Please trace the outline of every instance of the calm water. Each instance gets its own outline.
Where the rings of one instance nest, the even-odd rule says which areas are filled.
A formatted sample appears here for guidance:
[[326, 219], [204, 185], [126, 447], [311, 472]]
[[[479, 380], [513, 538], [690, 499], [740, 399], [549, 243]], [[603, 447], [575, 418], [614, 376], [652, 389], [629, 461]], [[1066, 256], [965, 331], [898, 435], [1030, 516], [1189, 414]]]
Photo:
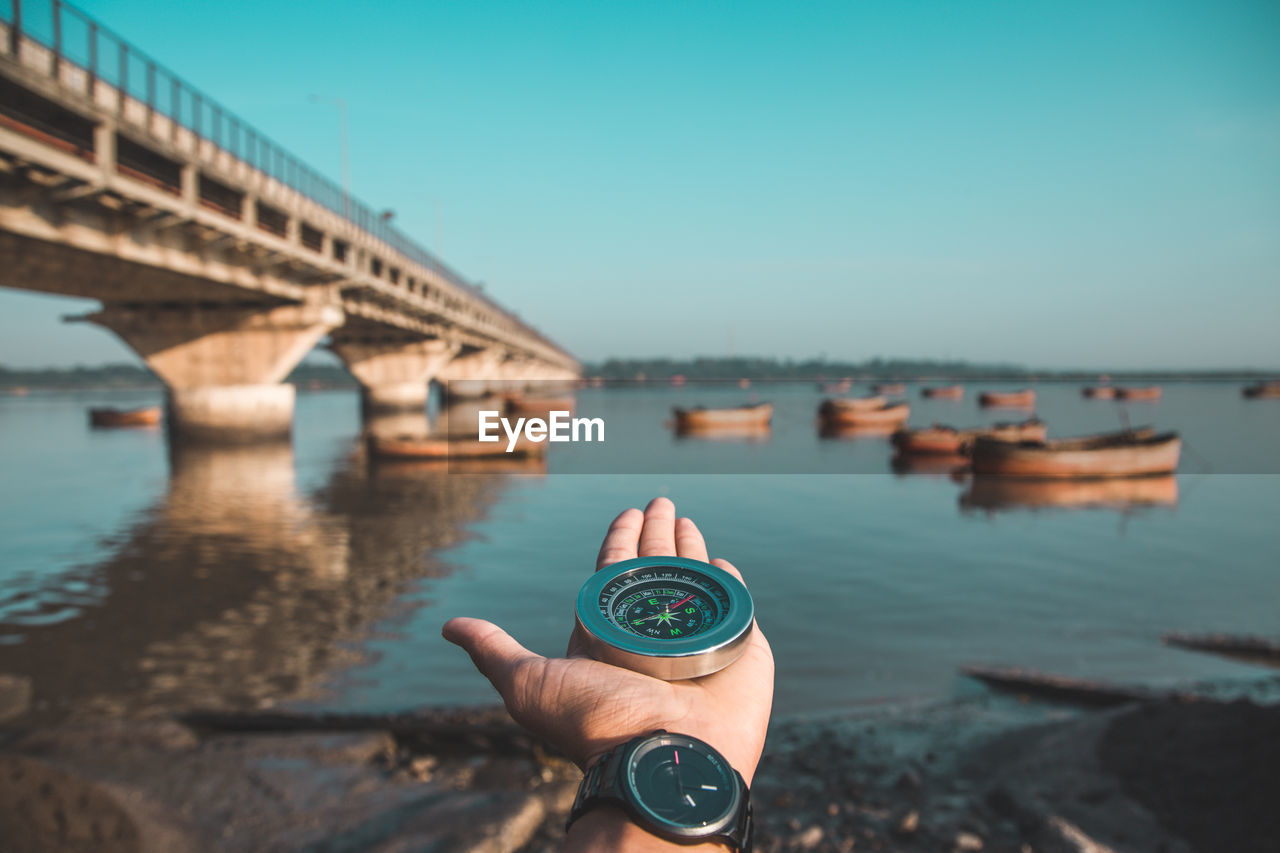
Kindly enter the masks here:
[[[0, 397], [0, 672], [32, 677], [38, 716], [134, 712], [181, 707], [286, 704], [373, 710], [494, 700], [464, 655], [438, 637], [449, 615], [478, 615], [497, 621], [537, 652], [560, 653], [567, 637], [573, 599], [612, 515], [661, 493], [700, 524], [715, 556], [730, 558], [745, 572], [778, 661], [777, 706], [783, 713], [822, 712], [885, 701], [946, 699], [976, 690], [954, 674], [961, 663], [991, 661], [1152, 684], [1210, 683], [1227, 690], [1251, 688], [1263, 677], [1258, 670], [1160, 646], [1159, 633], [1172, 629], [1280, 634], [1279, 402], [1241, 400], [1238, 385], [1167, 385], [1165, 401], [1127, 407], [1131, 421], [1181, 429], [1189, 442], [1178, 481], [1131, 494], [1042, 491], [992, 495], [939, 475], [892, 474], [886, 440], [820, 441], [811, 422], [820, 394], [800, 385], [765, 389], [778, 410], [773, 438], [766, 443], [676, 441], [662, 425], [672, 402], [740, 402], [750, 391], [698, 388], [583, 392], [580, 411], [606, 415], [610, 441], [633, 447], [622, 470], [664, 473], [572, 474], [593, 467], [582, 448], [553, 447], [547, 474], [446, 474], [409, 466], [370, 466], [361, 451], [357, 397], [347, 392], [300, 394], [293, 446], [245, 450], [169, 449], [159, 431], [89, 431], [85, 407], [158, 402], [148, 391]], [[1075, 386], [1040, 385], [1040, 413], [1057, 435], [1116, 428], [1117, 404], [1082, 401]], [[972, 424], [1011, 416], [981, 413], [974, 404], [913, 399], [913, 423]], [[705, 470], [820, 471], [832, 467], [864, 474], [708, 474]]]

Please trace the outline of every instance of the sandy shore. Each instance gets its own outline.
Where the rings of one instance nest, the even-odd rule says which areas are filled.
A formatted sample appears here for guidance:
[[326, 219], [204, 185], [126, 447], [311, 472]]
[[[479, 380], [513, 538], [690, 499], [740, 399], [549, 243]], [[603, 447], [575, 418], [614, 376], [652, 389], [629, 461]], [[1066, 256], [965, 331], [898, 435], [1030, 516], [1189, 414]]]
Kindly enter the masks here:
[[[1280, 831], [1280, 708], [1245, 702], [1152, 702], [1081, 714], [1046, 708], [1036, 712], [994, 697], [872, 716], [776, 723], [754, 785], [758, 850], [1041, 851], [1273, 851]], [[357, 850], [551, 851], [558, 848], [564, 817], [580, 775], [576, 769], [511, 724], [500, 709], [470, 709], [392, 718], [245, 717], [241, 728], [160, 720], [84, 723], [22, 733], [10, 732], [0, 750], [0, 837], [12, 851]]]

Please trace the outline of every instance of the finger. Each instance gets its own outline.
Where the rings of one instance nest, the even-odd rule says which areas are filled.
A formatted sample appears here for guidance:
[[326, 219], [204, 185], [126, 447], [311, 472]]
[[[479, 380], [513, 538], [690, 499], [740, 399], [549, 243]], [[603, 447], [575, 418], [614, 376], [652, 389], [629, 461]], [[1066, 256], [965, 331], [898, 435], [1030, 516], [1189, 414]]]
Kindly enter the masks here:
[[675, 523], [675, 532], [676, 554], [681, 557], [706, 562], [708, 558], [708, 553], [704, 538], [694, 522], [688, 518], [678, 518]]
[[481, 619], [461, 617], [448, 620], [441, 631], [445, 639], [463, 648], [470, 656], [477, 669], [487, 678], [509, 706], [514, 698], [515, 673], [521, 664], [544, 659], [527, 650], [498, 626]]
[[738, 580], [742, 581], [743, 577], [740, 571], [734, 566], [726, 560], [719, 558], [710, 561], [711, 563], [735, 576]]
[[650, 502], [644, 511], [644, 525], [639, 537], [638, 556], [674, 556], [676, 552], [675, 531], [675, 508], [673, 503], [665, 497], [657, 497]]
[[637, 509], [632, 508], [624, 511], [616, 517], [609, 527], [598, 554], [596, 567], [597, 571], [607, 566], [623, 560], [636, 558], [641, 531], [644, 525], [644, 515]]

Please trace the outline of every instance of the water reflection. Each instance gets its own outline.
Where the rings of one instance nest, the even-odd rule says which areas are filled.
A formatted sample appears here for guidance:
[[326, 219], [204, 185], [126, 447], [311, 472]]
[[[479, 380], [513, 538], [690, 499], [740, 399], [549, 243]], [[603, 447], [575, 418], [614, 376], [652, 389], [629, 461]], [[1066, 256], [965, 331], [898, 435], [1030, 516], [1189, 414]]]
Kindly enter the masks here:
[[1178, 499], [1178, 486], [1176, 476], [1165, 476], [1101, 480], [1056, 481], [1050, 480], [1021, 480], [1005, 478], [975, 477], [968, 488], [959, 498], [961, 510], [981, 510], [991, 512], [1007, 510], [1057, 508], [1104, 508], [1122, 511], [1159, 506], [1176, 506]]
[[412, 580], [448, 572], [431, 552], [459, 541], [467, 525], [481, 517], [501, 493], [506, 478], [498, 472], [464, 476], [414, 467], [371, 465], [357, 447], [313, 498], [298, 495], [290, 444], [252, 447], [171, 447], [169, 485], [165, 495], [122, 535], [107, 559], [83, 570], [83, 583], [98, 591], [60, 621], [0, 625], [0, 672], [31, 677], [34, 691], [28, 721], [94, 714], [144, 713], [191, 707], [254, 707], [313, 696], [324, 679], [356, 658], [352, 647]]

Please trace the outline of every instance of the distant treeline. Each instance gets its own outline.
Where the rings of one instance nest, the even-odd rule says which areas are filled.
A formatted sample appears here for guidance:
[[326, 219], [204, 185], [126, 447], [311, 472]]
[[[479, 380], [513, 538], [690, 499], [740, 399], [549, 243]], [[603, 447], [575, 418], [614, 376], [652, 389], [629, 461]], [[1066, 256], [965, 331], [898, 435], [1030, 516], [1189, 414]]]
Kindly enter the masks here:
[[[859, 362], [836, 361], [821, 359], [798, 360], [757, 357], [699, 357], [690, 359], [613, 359], [584, 365], [584, 375], [601, 377], [607, 380], [665, 380], [678, 375], [690, 380], [803, 380], [836, 379], [846, 377], [870, 379], [954, 378], [959, 379], [1046, 379], [1095, 380], [1100, 372], [1096, 370], [1045, 370], [1010, 364], [979, 364], [958, 360], [924, 360], [875, 358]], [[1253, 379], [1273, 376], [1276, 372], [1251, 369], [1232, 370], [1116, 370], [1109, 373], [1116, 380], [1189, 378], [1198, 379]]]
[[[614, 359], [583, 365], [584, 376], [616, 381], [640, 379], [663, 381], [680, 374], [690, 380], [739, 380], [809, 381], [850, 377], [857, 379], [999, 379], [1056, 379], [1090, 381], [1098, 377], [1099, 371], [1067, 370], [1034, 370], [1017, 365], [979, 364], [956, 360], [944, 361], [875, 358], [861, 363], [817, 359], [799, 360], [752, 357], [701, 357], [689, 359]], [[137, 388], [160, 387], [161, 381], [144, 366], [125, 364], [65, 368], [15, 369], [0, 366], [0, 389], [24, 388]], [[1280, 371], [1243, 369], [1219, 370], [1111, 371], [1114, 380], [1222, 379], [1237, 380], [1268, 379], [1280, 375]], [[301, 363], [286, 379], [302, 388], [356, 388], [355, 380], [342, 366]]]
[[[126, 364], [112, 364], [92, 367], [79, 365], [69, 368], [13, 369], [0, 366], [0, 389], [26, 388], [64, 389], [141, 388], [161, 387], [161, 381], [145, 366]], [[286, 380], [302, 387], [357, 387], [354, 378], [342, 367], [334, 365], [316, 365], [303, 363], [299, 365]]]

